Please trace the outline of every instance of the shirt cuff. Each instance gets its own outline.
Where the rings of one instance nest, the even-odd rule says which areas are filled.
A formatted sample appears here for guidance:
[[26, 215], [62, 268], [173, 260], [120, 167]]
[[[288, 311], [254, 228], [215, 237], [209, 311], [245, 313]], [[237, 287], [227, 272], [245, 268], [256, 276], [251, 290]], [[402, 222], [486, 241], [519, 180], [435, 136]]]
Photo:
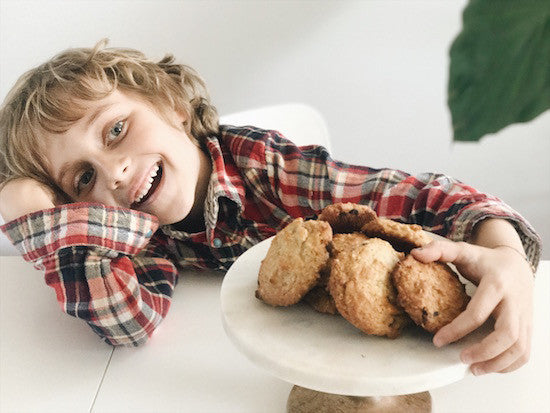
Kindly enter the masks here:
[[82, 203], [67, 204], [25, 215], [3, 225], [0, 228], [22, 255], [26, 261], [34, 262], [52, 254], [61, 248], [86, 245], [103, 248], [127, 255], [135, 255], [145, 246], [158, 227], [158, 220], [155, 216], [138, 211], [124, 208], [106, 206], [101, 203]]

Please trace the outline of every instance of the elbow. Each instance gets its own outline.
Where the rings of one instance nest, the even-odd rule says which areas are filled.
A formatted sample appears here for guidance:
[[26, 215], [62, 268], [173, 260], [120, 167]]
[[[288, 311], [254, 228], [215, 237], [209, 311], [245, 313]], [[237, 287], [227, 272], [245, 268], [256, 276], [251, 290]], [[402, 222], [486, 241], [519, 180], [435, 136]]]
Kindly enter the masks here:
[[[163, 301], [161, 305], [154, 305], [150, 302], [146, 302], [141, 300], [129, 301], [117, 306], [102, 307], [101, 311], [96, 310], [95, 316], [87, 322], [93, 330], [107, 343], [113, 346], [136, 347], [141, 346], [147, 342], [164, 319], [170, 306], [170, 301]], [[113, 307], [119, 311], [111, 311]]]
[[90, 323], [88, 323], [92, 329], [101, 339], [101, 340], [110, 345], [116, 347], [136, 347], [141, 346], [148, 342], [154, 330], [154, 326], [147, 330], [144, 328], [129, 328], [129, 326], [122, 325], [112, 326], [110, 329], [104, 326], [100, 326]]
[[113, 337], [115, 336], [109, 336], [111, 337], [106, 336], [102, 338], [106, 343], [114, 347], [136, 347], [144, 345], [149, 339], [149, 336], [145, 334], [146, 335], [124, 335]]

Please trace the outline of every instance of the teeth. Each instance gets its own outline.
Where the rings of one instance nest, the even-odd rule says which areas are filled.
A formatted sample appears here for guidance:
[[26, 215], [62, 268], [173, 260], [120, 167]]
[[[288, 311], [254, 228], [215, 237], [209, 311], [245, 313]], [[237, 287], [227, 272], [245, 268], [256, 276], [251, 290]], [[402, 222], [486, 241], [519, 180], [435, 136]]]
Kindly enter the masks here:
[[151, 187], [154, 180], [154, 178], [157, 174], [159, 169], [159, 165], [156, 165], [155, 169], [152, 170], [151, 174], [146, 183], [137, 197], [134, 201], [136, 203], [140, 202], [143, 197], [147, 194]]

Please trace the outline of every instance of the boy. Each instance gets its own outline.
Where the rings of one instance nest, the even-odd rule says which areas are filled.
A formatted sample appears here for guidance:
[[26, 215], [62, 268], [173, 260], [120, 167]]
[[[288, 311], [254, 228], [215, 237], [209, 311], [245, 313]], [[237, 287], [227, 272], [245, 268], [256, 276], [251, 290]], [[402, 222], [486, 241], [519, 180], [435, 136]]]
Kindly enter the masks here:
[[227, 270], [242, 251], [271, 236], [295, 218], [318, 214], [325, 206], [337, 202], [355, 202], [371, 206], [379, 215], [418, 225], [454, 241], [436, 242], [413, 252], [417, 260], [454, 262], [463, 275], [480, 285], [466, 310], [433, 337], [437, 347], [458, 340], [492, 316], [496, 319], [494, 331], [482, 341], [464, 350], [461, 356], [475, 374], [514, 371], [529, 359], [532, 316], [533, 270], [540, 256], [540, 238], [523, 218], [504, 203], [443, 175], [425, 174], [414, 177], [400, 171], [353, 166], [332, 160], [324, 147], [297, 147], [277, 133], [252, 127], [219, 126], [216, 112], [209, 100], [204, 83], [191, 68], [175, 63], [170, 55], [156, 64], [135, 50], [107, 49], [102, 41], [93, 49], [70, 49], [22, 76], [9, 94], [0, 111], [0, 149], [3, 157], [0, 186], [0, 212], [6, 222], [2, 229], [27, 260], [45, 271], [46, 283], [54, 288], [64, 311], [83, 320], [108, 343], [115, 345], [138, 345], [145, 342], [166, 315], [181, 266]]

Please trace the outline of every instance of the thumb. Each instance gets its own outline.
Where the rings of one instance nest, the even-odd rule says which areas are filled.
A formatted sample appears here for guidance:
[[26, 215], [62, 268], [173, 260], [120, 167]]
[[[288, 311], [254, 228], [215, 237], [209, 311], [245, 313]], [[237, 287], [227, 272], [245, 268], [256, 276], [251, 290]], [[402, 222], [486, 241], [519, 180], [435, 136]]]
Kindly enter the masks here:
[[419, 261], [426, 263], [437, 261], [454, 264], [457, 270], [466, 278], [475, 283], [479, 283], [480, 275], [476, 265], [476, 261], [479, 254], [479, 247], [463, 242], [455, 242], [447, 240], [437, 240], [421, 248], [416, 248], [410, 251], [413, 257]]
[[480, 252], [479, 247], [466, 242], [442, 241], [437, 240], [432, 242], [421, 248], [416, 248], [411, 251], [412, 256], [421, 262], [428, 263], [434, 261], [438, 261], [453, 264], [461, 275], [471, 281], [475, 284], [479, 283], [482, 274], [478, 265]]
[[470, 245], [464, 242], [455, 242], [447, 240], [436, 240], [422, 247], [411, 250], [411, 254], [419, 261], [426, 263], [434, 261], [449, 262], [459, 265], [465, 265], [470, 260], [467, 258], [469, 254], [468, 252]]

